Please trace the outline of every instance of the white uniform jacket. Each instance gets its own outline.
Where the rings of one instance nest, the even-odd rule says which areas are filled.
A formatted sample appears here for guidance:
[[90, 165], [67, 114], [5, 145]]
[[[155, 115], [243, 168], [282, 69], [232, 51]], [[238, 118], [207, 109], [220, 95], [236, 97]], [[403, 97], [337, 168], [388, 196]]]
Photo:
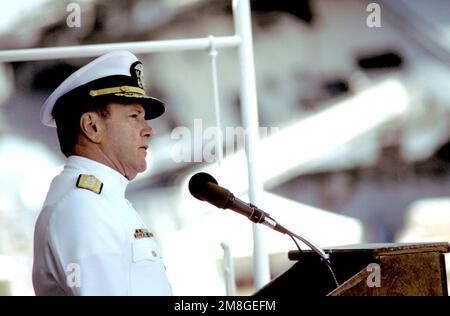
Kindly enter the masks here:
[[[128, 181], [123, 175], [105, 165], [80, 156], [70, 156], [62, 172], [54, 178], [35, 227], [34, 243], [33, 284], [36, 295], [172, 295], [171, 289], [159, 249], [152, 235], [147, 229], [137, 213], [125, 197], [125, 191]], [[88, 183], [87, 188], [77, 187], [80, 174], [97, 183]], [[91, 184], [102, 184], [100, 192], [92, 189]]]

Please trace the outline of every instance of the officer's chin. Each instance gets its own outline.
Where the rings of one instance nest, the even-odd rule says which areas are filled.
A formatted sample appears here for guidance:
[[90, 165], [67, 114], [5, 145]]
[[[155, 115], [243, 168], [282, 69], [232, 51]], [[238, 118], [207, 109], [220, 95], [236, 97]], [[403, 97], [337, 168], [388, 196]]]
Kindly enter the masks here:
[[137, 169], [138, 173], [140, 173], [145, 172], [147, 169], [147, 162], [144, 160], [138, 170]]

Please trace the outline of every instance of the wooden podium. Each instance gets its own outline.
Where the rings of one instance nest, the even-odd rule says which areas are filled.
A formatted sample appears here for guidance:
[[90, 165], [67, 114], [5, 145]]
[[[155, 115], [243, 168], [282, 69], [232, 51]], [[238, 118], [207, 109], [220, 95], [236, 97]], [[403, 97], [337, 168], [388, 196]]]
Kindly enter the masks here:
[[323, 249], [330, 254], [330, 259], [334, 274], [341, 286], [337, 287], [332, 274], [327, 266], [315, 252], [309, 251], [290, 251], [288, 255], [289, 259], [297, 261], [290, 269], [274, 279], [253, 295], [258, 296], [327, 296], [448, 296], [444, 253], [449, 253], [449, 243], [445, 242], [435, 242], [437, 243], [365, 244]]

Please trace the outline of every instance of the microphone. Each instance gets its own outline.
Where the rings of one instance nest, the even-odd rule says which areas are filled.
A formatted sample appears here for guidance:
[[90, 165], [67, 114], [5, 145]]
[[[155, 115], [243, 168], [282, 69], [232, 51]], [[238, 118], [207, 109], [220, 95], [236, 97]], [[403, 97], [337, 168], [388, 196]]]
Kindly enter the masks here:
[[207, 173], [201, 172], [191, 177], [189, 184], [189, 191], [197, 199], [208, 202], [219, 208], [226, 209], [230, 209], [248, 218], [255, 223], [260, 223], [282, 233], [288, 233], [288, 230], [279, 224], [267, 213], [252, 204], [246, 203], [235, 196], [229, 190], [218, 185], [216, 179]]
[[219, 208], [226, 209], [230, 209], [248, 218], [253, 222], [263, 224], [275, 230], [284, 234], [292, 235], [300, 239], [323, 258], [327, 261], [329, 260], [329, 255], [309, 240], [294, 233], [281, 225], [268, 214], [252, 204], [242, 201], [227, 189], [220, 186], [214, 177], [207, 173], [201, 172], [192, 176], [188, 185], [190, 193], [197, 199], [210, 203]]

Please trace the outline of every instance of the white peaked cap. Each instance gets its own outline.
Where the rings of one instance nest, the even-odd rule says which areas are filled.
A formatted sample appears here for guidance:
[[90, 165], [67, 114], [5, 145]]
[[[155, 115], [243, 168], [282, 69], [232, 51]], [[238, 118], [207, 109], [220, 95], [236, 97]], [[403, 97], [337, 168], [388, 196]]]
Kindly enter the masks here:
[[[144, 108], [146, 113], [145, 118], [150, 119], [155, 118], [163, 114], [165, 109], [163, 104], [160, 100], [146, 95], [143, 86], [143, 69], [142, 64], [135, 55], [127, 51], [113, 51], [97, 58], [76, 71], [63, 81], [53, 92], [44, 103], [41, 109], [40, 116], [41, 121], [44, 125], [54, 127], [56, 126], [55, 120], [52, 114], [53, 109], [59, 99], [69, 93], [74, 93], [81, 98], [87, 98], [90, 100], [97, 100], [105, 98], [112, 101], [125, 101], [128, 103], [135, 101], [141, 104]], [[65, 106], [63, 103], [57, 106]]]

